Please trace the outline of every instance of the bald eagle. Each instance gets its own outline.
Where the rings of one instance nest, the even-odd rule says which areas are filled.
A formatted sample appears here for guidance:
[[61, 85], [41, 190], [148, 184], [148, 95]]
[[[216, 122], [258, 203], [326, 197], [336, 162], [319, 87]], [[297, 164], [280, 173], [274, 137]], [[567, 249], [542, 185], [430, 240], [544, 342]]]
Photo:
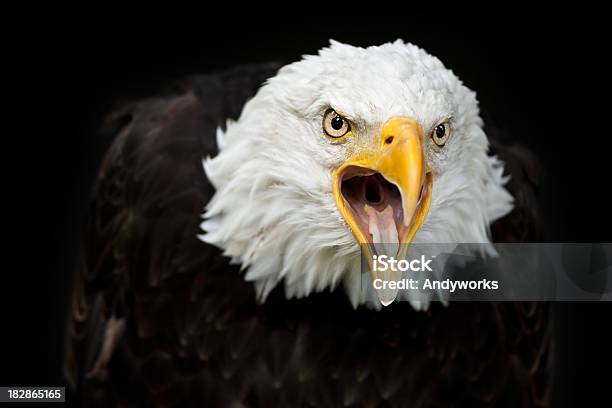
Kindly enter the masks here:
[[534, 159], [519, 145], [506, 145], [485, 133], [475, 94], [438, 60], [417, 46], [399, 41], [365, 49], [334, 42], [316, 54], [285, 66], [273, 63], [235, 67], [221, 73], [183, 78], [161, 95], [129, 103], [110, 114], [102, 129], [110, 143], [95, 185], [82, 263], [74, 283], [71, 321], [68, 328], [65, 373], [73, 401], [89, 405], [318, 406], [546, 406], [551, 392], [551, 332], [548, 306], [540, 303], [445, 303], [407, 299], [387, 291], [361, 290], [361, 248], [375, 254], [381, 244], [514, 242], [538, 240], [534, 194], [538, 182]]

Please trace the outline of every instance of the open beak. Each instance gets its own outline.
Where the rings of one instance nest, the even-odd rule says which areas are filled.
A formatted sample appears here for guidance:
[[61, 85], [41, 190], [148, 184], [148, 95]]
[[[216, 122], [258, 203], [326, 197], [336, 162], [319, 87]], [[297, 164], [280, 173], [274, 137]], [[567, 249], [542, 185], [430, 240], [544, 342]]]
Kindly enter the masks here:
[[[432, 187], [432, 175], [428, 170], [422, 147], [423, 131], [418, 122], [410, 118], [393, 117], [383, 125], [380, 135], [372, 147], [360, 151], [333, 172], [333, 194], [339, 209], [355, 237], [361, 245], [370, 270], [372, 280], [381, 279], [385, 281], [397, 280], [401, 279], [401, 272], [388, 270], [383, 272], [375, 271], [373, 265], [373, 255], [382, 255], [393, 256], [398, 260], [404, 258], [415, 234], [423, 222], [429, 210]], [[389, 305], [397, 297], [397, 289], [392, 290], [385, 288], [376, 290], [382, 305]]]

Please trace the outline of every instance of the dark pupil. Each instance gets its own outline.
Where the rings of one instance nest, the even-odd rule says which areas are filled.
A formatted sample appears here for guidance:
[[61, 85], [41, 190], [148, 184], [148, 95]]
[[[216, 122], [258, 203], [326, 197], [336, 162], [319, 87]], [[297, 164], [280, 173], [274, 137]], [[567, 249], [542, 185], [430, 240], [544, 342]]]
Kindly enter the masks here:
[[436, 137], [439, 138], [443, 138], [445, 134], [445, 126], [443, 125], [438, 125], [436, 128]]
[[331, 121], [331, 125], [334, 130], [338, 130], [342, 129], [343, 125], [343, 119], [339, 116], [335, 116]]

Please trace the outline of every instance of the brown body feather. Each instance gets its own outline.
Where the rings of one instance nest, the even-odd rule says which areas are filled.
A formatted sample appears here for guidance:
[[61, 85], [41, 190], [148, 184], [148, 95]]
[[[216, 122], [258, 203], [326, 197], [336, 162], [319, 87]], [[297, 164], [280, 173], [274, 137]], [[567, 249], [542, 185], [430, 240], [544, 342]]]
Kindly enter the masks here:
[[[460, 406], [546, 406], [550, 395], [551, 334], [548, 305], [535, 303], [455, 303], [447, 307], [434, 303], [427, 313], [413, 311], [408, 303], [398, 303], [379, 311], [351, 307], [342, 291], [314, 295], [302, 300], [285, 300], [281, 287], [275, 290], [264, 305], [256, 305], [253, 288], [217, 249], [198, 240], [201, 211], [214, 192], [202, 171], [201, 158], [216, 154], [215, 131], [228, 118], [237, 118], [243, 105], [265, 79], [275, 74], [276, 64], [238, 68], [216, 75], [197, 77], [182, 82], [169, 94], [132, 103], [111, 115], [106, 127], [114, 140], [104, 160], [96, 185], [87, 244], [75, 284], [72, 319], [67, 336], [66, 377], [71, 389], [70, 401], [89, 405], [266, 407], [277, 406], [400, 406], [423, 407]], [[518, 148], [508, 150], [494, 141], [493, 145], [514, 176], [509, 188], [517, 198], [517, 209], [492, 227], [497, 241], [537, 240], [533, 191], [538, 178], [530, 174], [529, 158]]]

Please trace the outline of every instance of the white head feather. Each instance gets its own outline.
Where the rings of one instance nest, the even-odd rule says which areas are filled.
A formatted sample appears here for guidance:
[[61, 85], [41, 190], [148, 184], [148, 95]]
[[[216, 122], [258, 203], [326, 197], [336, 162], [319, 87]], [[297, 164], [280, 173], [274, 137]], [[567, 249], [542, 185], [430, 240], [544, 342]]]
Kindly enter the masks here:
[[224, 249], [224, 253], [246, 270], [245, 280], [254, 282], [259, 299], [263, 301], [276, 284], [284, 282], [286, 297], [304, 297], [313, 292], [336, 287], [341, 281], [353, 306], [363, 303], [381, 306], [361, 291], [361, 269], [360, 248], [336, 206], [332, 193], [332, 171], [348, 159], [352, 142], [332, 145], [323, 135], [321, 126], [324, 113], [330, 106], [350, 119], [363, 134], [378, 131], [383, 123], [393, 116], [406, 116], [418, 120], [423, 129], [430, 129], [445, 118], [452, 118], [452, 134], [443, 150], [436, 153], [425, 144], [425, 155], [434, 175], [431, 205], [426, 219], [414, 238], [413, 243], [489, 242], [489, 223], [511, 211], [512, 198], [504, 188], [502, 162], [487, 154], [488, 142], [483, 130], [475, 94], [436, 58], [416, 46], [399, 41], [365, 49], [334, 42], [315, 56], [305, 56], [301, 61], [285, 66], [259, 90], [256, 96], [246, 104], [238, 121], [229, 123], [225, 132], [218, 130], [220, 154], [204, 161], [205, 172], [217, 191], [206, 208], [201, 239]]

